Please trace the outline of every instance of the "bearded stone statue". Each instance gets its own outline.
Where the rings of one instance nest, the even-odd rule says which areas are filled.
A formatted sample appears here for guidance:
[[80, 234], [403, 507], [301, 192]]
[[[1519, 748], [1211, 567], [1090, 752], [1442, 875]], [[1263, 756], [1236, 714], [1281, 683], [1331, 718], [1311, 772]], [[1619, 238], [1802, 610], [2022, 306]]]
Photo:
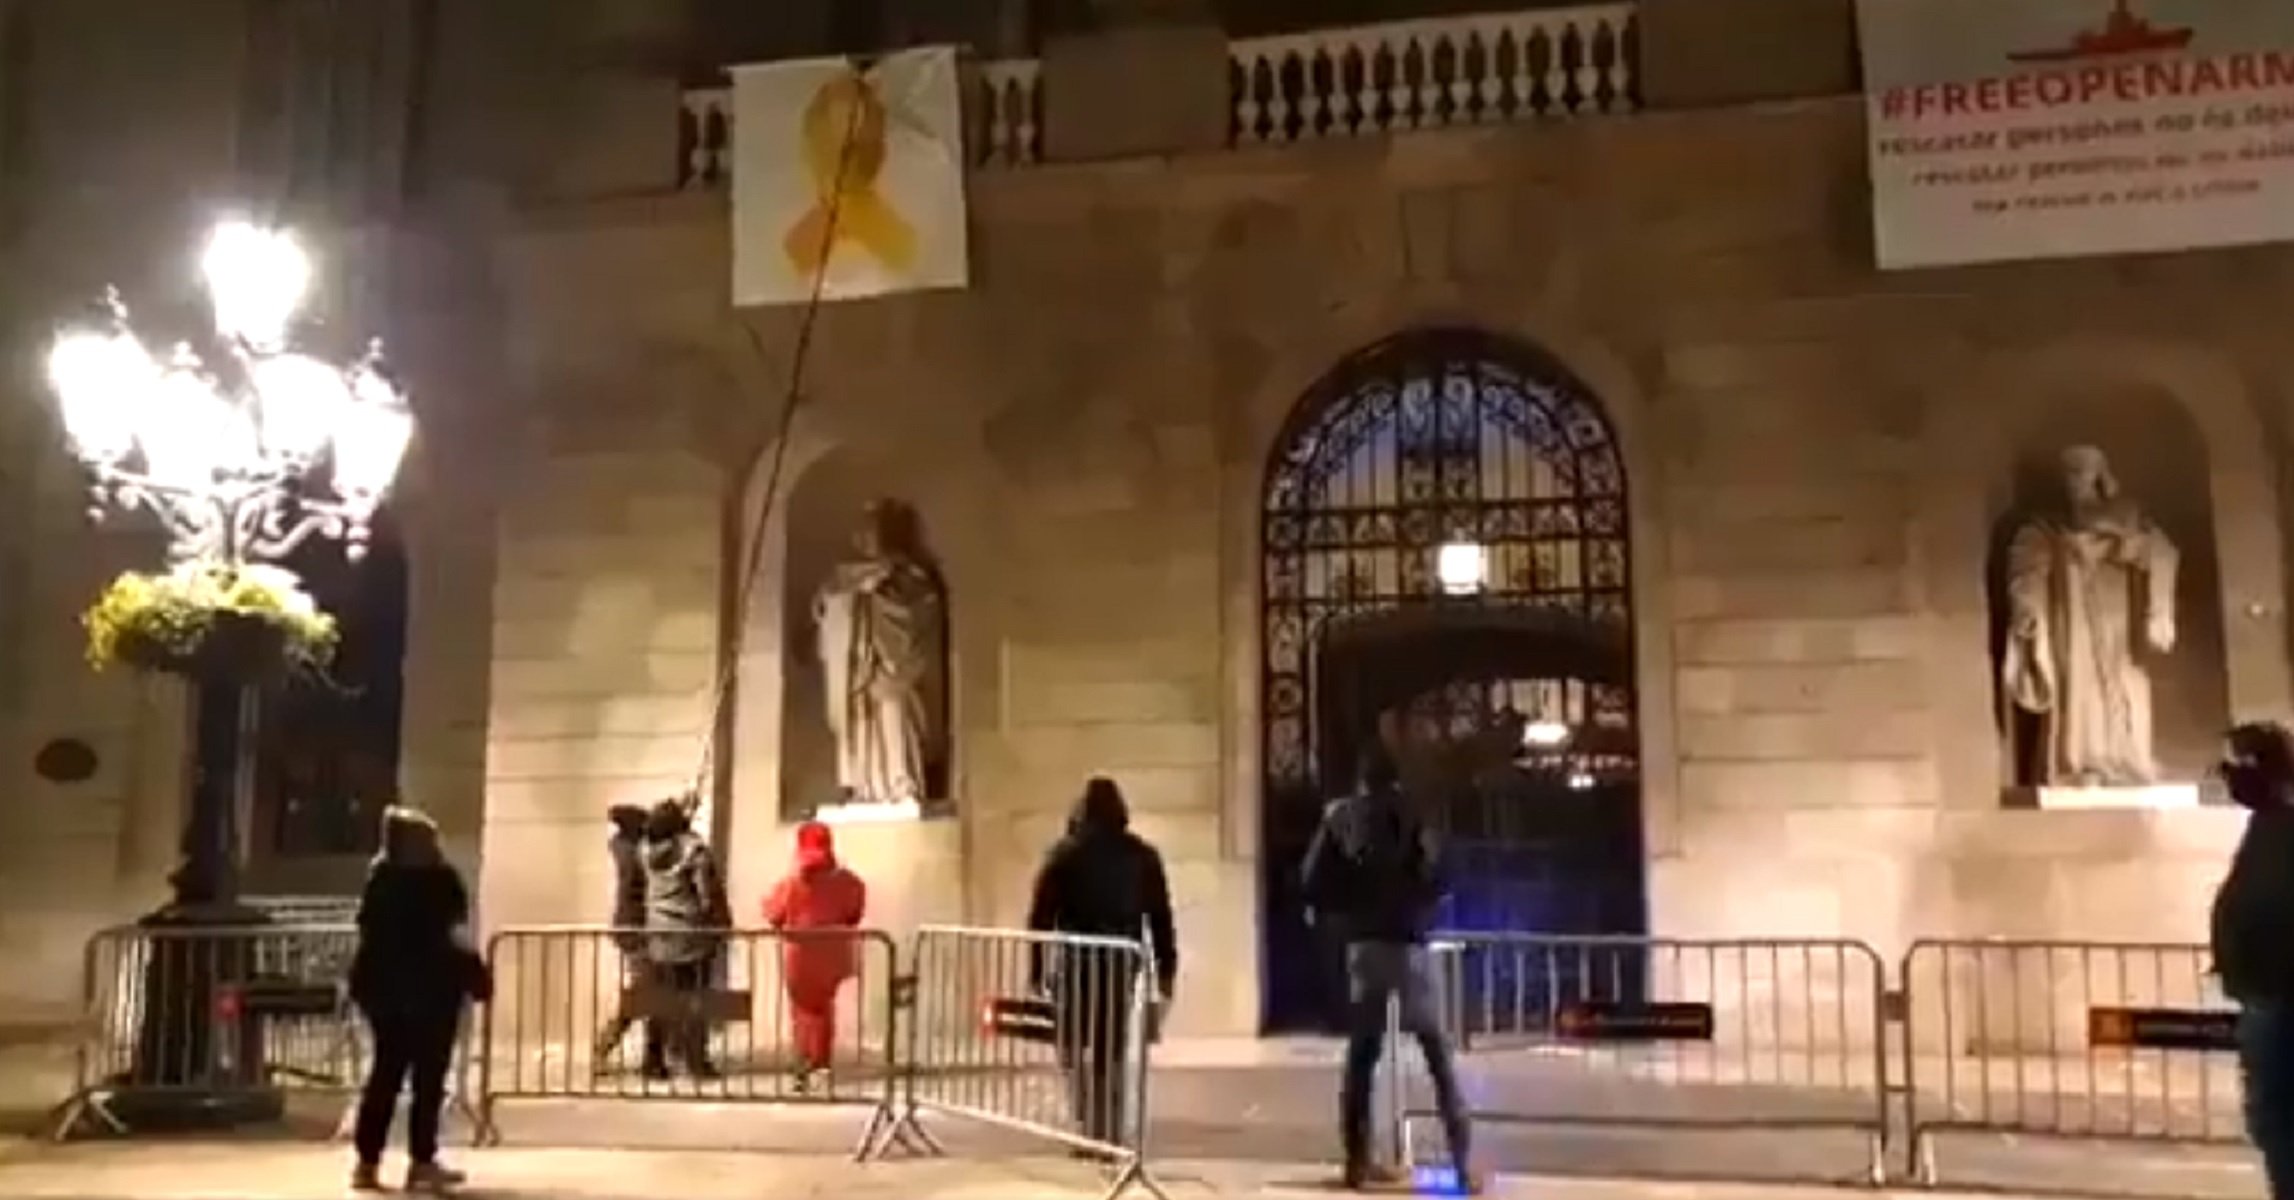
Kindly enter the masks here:
[[816, 597], [813, 609], [824, 681], [827, 722], [836, 744], [837, 781], [847, 803], [920, 804], [930, 799], [930, 765], [941, 760], [945, 750], [946, 612], [939, 576], [897, 535], [897, 510], [883, 501], [871, 505], [855, 538], [853, 555], [835, 567]]
[[2028, 519], [2014, 531], [2005, 556], [2007, 631], [2001, 661], [2003, 690], [2014, 706], [2039, 718], [2035, 783], [2053, 787], [2135, 787], [2155, 782], [2151, 685], [2144, 658], [2172, 650], [2176, 636], [2175, 589], [2180, 556], [2171, 541], [2122, 492], [2104, 454], [2092, 446], [2076, 446], [2061, 453], [2062, 503]]

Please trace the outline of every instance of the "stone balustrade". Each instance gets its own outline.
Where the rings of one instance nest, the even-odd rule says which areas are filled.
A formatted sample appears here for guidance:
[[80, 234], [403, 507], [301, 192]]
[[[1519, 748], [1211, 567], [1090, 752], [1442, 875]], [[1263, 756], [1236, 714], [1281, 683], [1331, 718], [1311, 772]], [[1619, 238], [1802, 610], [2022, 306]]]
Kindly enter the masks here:
[[[1229, 52], [1232, 142], [1237, 145], [1295, 142], [1473, 124], [1632, 111], [1639, 102], [1634, 72], [1636, 27], [1634, 4], [1622, 2], [1338, 28], [1232, 42]], [[1039, 62], [1033, 59], [985, 62], [966, 78], [970, 155], [979, 167], [1024, 166], [1040, 160], [1042, 109]], [[723, 185], [729, 170], [730, 93], [724, 88], [687, 92], [679, 129], [680, 186], [691, 189]]]
[[730, 101], [730, 88], [685, 91], [678, 124], [678, 178], [680, 188], [703, 188], [721, 185], [729, 181]]
[[1007, 60], [983, 64], [973, 84], [971, 151], [981, 165], [1014, 166], [1036, 162], [1040, 152], [1041, 114], [1040, 66], [1036, 60]]
[[1463, 125], [1630, 111], [1637, 106], [1634, 4], [1614, 3], [1358, 26], [1238, 41], [1230, 49], [1234, 141], [1238, 144], [1293, 142]]
[[[1040, 144], [1040, 63], [1030, 59], [985, 62], [965, 77], [969, 151], [976, 165], [991, 167], [1026, 165], [1037, 161]], [[684, 97], [678, 132], [681, 189], [722, 187], [730, 178], [731, 89], [689, 90]]]

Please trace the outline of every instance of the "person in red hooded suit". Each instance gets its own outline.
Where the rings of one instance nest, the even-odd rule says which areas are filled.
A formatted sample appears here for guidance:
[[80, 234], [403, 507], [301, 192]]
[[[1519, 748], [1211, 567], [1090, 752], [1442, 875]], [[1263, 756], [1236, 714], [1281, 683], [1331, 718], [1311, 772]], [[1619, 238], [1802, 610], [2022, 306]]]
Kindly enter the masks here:
[[866, 888], [860, 877], [837, 862], [831, 828], [818, 822], [807, 822], [797, 827], [794, 869], [770, 892], [763, 905], [763, 918], [771, 928], [800, 934], [785, 941], [784, 979], [791, 1008], [791, 1021], [800, 1063], [797, 1088], [804, 1092], [824, 1083], [833, 1058], [837, 999], [843, 983], [857, 972], [857, 939], [831, 932], [804, 936], [809, 931], [852, 930], [865, 916]]

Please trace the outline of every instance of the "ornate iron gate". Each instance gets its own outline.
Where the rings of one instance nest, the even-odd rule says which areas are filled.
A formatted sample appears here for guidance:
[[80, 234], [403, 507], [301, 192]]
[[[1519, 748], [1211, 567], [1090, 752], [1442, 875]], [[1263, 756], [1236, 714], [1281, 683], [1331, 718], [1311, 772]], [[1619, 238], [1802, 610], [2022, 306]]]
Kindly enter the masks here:
[[[1642, 911], [1626, 481], [1611, 427], [1596, 401], [1566, 370], [1534, 349], [1468, 330], [1403, 334], [1352, 356], [1301, 403], [1274, 449], [1263, 502], [1263, 733], [1268, 1025], [1293, 1028], [1327, 1006], [1326, 956], [1301, 921], [1294, 871], [1324, 802], [1349, 788], [1356, 755], [1382, 726], [1396, 754], [1421, 760], [1419, 791], [1436, 791], [1436, 817], [1450, 827], [1461, 883], [1447, 918], [1464, 925], [1640, 926]], [[1568, 879], [1574, 857], [1632, 893], [1629, 918], [1614, 897], [1564, 914], [1555, 904], [1585, 890]]]

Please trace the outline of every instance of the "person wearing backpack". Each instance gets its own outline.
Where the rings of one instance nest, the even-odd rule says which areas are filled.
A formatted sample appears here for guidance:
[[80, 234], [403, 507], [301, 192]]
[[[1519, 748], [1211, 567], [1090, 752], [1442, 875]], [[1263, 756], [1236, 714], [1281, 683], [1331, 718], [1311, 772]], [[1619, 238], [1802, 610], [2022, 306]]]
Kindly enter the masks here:
[[1400, 1027], [1413, 1036], [1425, 1057], [1461, 1191], [1478, 1196], [1483, 1184], [1471, 1165], [1471, 1129], [1457, 1080], [1453, 1052], [1437, 1015], [1427, 936], [1436, 908], [1447, 891], [1434, 836], [1402, 792], [1393, 762], [1375, 751], [1363, 762], [1359, 791], [1328, 805], [1302, 865], [1302, 883], [1311, 921], [1333, 929], [1345, 944], [1348, 1040], [1340, 1102], [1345, 1187], [1355, 1191], [1403, 1183], [1399, 1174], [1370, 1160], [1370, 1090], [1384, 1047], [1389, 1005], [1399, 1003]]
[[700, 1006], [704, 995], [711, 991], [721, 965], [732, 920], [722, 873], [710, 845], [692, 830], [688, 804], [683, 797], [660, 800], [649, 813], [640, 860], [644, 870], [644, 951], [649, 980], [657, 992], [675, 1001], [676, 1016], [652, 1015], [646, 1020], [641, 1076], [652, 1081], [670, 1079], [672, 1058], [680, 1059], [694, 1080], [713, 1081], [722, 1077], [710, 1058], [711, 1027]]

